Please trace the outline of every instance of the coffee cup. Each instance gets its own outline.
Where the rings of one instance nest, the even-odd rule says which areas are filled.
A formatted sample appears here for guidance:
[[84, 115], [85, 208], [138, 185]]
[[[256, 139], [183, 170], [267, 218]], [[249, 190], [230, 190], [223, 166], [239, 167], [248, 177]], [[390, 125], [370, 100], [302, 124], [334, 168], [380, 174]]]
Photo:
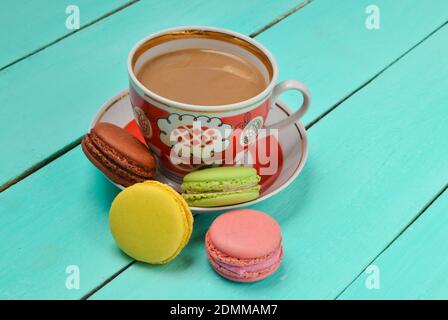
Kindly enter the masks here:
[[[223, 154], [230, 149], [239, 149], [248, 147], [254, 140], [246, 137], [257, 135], [258, 130], [265, 128], [279, 130], [296, 122], [305, 114], [310, 103], [310, 93], [304, 84], [296, 80], [287, 80], [277, 84], [278, 72], [277, 64], [271, 53], [254, 39], [233, 31], [218, 28], [199, 26], [187, 26], [164, 30], [148, 36], [136, 44], [129, 54], [128, 65], [130, 99], [136, 121], [149, 147], [158, 159], [160, 169], [167, 175], [178, 178], [204, 165], [209, 164], [210, 152], [191, 152], [190, 162], [181, 161], [172, 155], [177, 155], [176, 145], [187, 136], [191, 145], [210, 150], [214, 158], [224, 159]], [[212, 56], [222, 54], [224, 59], [217, 59], [221, 65], [226, 65], [225, 59], [234, 59], [236, 65], [231, 68], [227, 67], [224, 71], [235, 72], [230, 77], [243, 75], [239, 78], [224, 79], [236, 92], [225, 96], [227, 86], [223, 86], [223, 91], [210, 94], [214, 90], [220, 90], [219, 86], [209, 85], [211, 81], [203, 83], [204, 88], [196, 88], [188, 82], [177, 81], [175, 77], [171, 79], [153, 72], [163, 72], [164, 62], [154, 60], [159, 57], [177, 54], [173, 59], [180, 59], [181, 63], [176, 63], [176, 68], [183, 68], [185, 58], [191, 64], [196, 62], [196, 69], [191, 69], [192, 75], [201, 65], [200, 56], [206, 54]], [[266, 121], [269, 111], [275, 104], [281, 94], [290, 90], [299, 91], [304, 99], [298, 110], [279, 122], [266, 126]], [[258, 76], [264, 79], [264, 86], [257, 91], [255, 80], [245, 83], [243, 78], [255, 68]], [[169, 94], [183, 94], [185, 98], [170, 98]], [[191, 102], [188, 96], [188, 90], [192, 90], [191, 96], [200, 102]], [[244, 97], [243, 101], [233, 101], [226, 98]], [[144, 70], [150, 73], [147, 79], [140, 76]], [[182, 77], [188, 77], [184, 70], [180, 70]], [[246, 70], [237, 70], [240, 63]], [[174, 65], [169, 60], [165, 65]], [[244, 92], [246, 87], [253, 91]], [[150, 81], [145, 86], [144, 80]], [[203, 50], [200, 52], [190, 50]], [[197, 77], [190, 80], [196, 81]]]

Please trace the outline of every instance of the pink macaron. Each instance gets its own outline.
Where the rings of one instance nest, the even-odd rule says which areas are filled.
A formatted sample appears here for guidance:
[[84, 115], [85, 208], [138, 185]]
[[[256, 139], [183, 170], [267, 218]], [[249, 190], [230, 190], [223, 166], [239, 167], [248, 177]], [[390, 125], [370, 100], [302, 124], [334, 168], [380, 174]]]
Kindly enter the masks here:
[[222, 276], [230, 280], [241, 282], [253, 282], [266, 278], [275, 272], [279, 267], [283, 257], [282, 238], [280, 227], [278, 223], [270, 216], [260, 211], [245, 209], [227, 212], [221, 215], [212, 223], [206, 235], [206, 248], [208, 259], [215, 270]]

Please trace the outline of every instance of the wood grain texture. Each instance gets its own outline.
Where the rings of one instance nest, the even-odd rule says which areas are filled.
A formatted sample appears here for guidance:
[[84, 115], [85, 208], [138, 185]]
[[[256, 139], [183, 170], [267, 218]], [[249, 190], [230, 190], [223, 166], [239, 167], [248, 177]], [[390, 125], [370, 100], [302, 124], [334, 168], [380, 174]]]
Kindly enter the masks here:
[[[96, 299], [111, 298], [219, 298], [223, 299], [312, 298], [333, 299], [413, 220], [439, 190], [446, 185], [448, 174], [448, 112], [445, 103], [448, 99], [447, 83], [448, 67], [448, 27], [445, 27], [407, 55], [309, 130], [310, 156], [304, 171], [290, 187], [278, 195], [253, 207], [272, 214], [282, 226], [285, 258], [277, 274], [265, 281], [249, 285], [230, 282], [219, 277], [210, 267], [205, 258], [203, 236], [213, 217], [200, 216], [195, 223], [195, 236], [181, 256], [167, 266], [157, 268], [140, 264], [133, 265], [92, 297]], [[438, 272], [439, 265], [428, 266], [428, 272]]]
[[448, 260], [446, 254], [448, 250], [448, 192], [444, 192], [436, 202], [396, 241], [372, 263], [380, 269], [380, 286], [378, 290], [366, 288], [365, 282], [369, 274], [364, 273], [341, 295], [340, 299], [448, 299], [448, 279], [446, 275], [448, 268]]
[[[0, 72], [0, 122], [3, 126], [0, 138], [0, 145], [9, 150], [4, 156], [0, 172], [0, 186], [69, 144], [85, 133], [87, 127], [99, 106], [119, 91], [128, 86], [126, 64], [128, 52], [137, 41], [150, 33], [166, 28], [181, 25], [210, 25], [229, 28], [244, 33], [249, 34], [258, 30], [279, 16], [302, 2], [298, 0], [271, 1], [267, 0], [231, 1], [210, 1], [194, 0], [188, 1], [170, 0], [168, 1], [141, 1], [87, 28], [11, 67]], [[26, 144], [17, 142], [27, 140]]]
[[77, 5], [80, 10], [80, 26], [82, 27], [127, 3], [129, 1], [123, 0], [92, 1], [86, 0], [60, 0], [56, 1], [52, 0], [2, 0], [0, 3], [0, 41], [2, 45], [0, 52], [0, 69], [13, 62], [43, 47], [56, 40], [73, 32], [75, 30], [68, 30], [65, 25], [67, 16], [66, 9], [68, 5]]
[[[59, 160], [52, 163], [0, 194], [0, 235], [1, 243], [0, 298], [81, 298], [130, 262], [114, 245], [109, 233], [107, 217], [110, 204], [117, 192], [88, 161], [78, 147]], [[15, 122], [8, 128], [16, 132], [7, 145], [2, 143], [2, 147], [11, 148], [18, 142], [23, 143], [22, 155], [39, 153], [40, 145], [45, 142], [34, 138], [39, 132], [46, 131], [54, 139], [67, 133], [73, 137], [84, 133], [99, 104], [117, 90], [126, 86], [125, 58], [128, 50], [137, 39], [150, 32], [173, 25], [193, 23], [219, 25], [249, 33], [256, 31], [298, 3], [297, 1], [255, 1], [231, 1], [183, 2], [183, 6], [175, 6], [179, 2], [167, 1], [156, 4], [146, 1], [119, 13], [92, 27], [93, 33], [84, 30], [1, 73], [0, 82], [8, 83], [9, 75], [19, 69], [21, 74], [30, 68], [37, 68], [38, 73], [30, 73], [22, 88], [28, 88], [29, 80], [38, 86], [32, 90], [37, 95], [25, 96], [15, 91], [14, 85], [0, 86], [0, 97], [9, 105], [16, 100], [25, 108], [8, 117], [3, 113], [5, 108], [0, 108], [0, 118], [3, 124]], [[66, 275], [65, 270], [68, 265], [78, 265], [81, 273], [81, 290], [67, 290], [65, 286]], [[17, 165], [10, 159], [2, 158], [1, 173], [6, 174]], [[36, 117], [43, 118], [46, 113], [47, 120], [41, 124]], [[30, 137], [23, 130], [27, 125], [30, 130]], [[235, 10], [229, 17], [228, 10]], [[81, 64], [73, 63], [79, 59]]]

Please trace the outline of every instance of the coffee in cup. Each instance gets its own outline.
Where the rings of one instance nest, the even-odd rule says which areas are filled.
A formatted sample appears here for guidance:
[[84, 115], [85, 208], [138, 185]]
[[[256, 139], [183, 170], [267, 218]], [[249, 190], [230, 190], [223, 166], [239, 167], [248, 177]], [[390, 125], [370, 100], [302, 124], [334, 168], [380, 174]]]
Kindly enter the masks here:
[[210, 106], [231, 104], [247, 100], [258, 95], [267, 87], [268, 81], [252, 62], [234, 54], [210, 49], [191, 48], [173, 51], [157, 56], [149, 60], [142, 66], [137, 75], [137, 79], [147, 88], [158, 95], [174, 101], [196, 105]]

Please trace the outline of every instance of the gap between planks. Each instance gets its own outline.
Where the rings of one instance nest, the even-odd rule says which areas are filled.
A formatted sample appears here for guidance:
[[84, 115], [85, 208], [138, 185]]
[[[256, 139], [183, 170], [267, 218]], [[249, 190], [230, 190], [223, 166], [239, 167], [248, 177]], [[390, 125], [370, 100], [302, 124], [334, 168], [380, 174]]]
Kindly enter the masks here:
[[[130, 2], [126, 3], [103, 15], [94, 20], [93, 20], [74, 31], [60, 37], [54, 40], [39, 48], [34, 50], [27, 54], [15, 60], [0, 68], [0, 72], [38, 53], [52, 46], [73, 35], [95, 24], [96, 23], [101, 21], [126, 8], [140, 1], [141, 0], [131, 0]], [[0, 191], [1, 193], [1, 188]]]
[[254, 38], [263, 32], [267, 30], [277, 24], [281, 21], [293, 14], [302, 8], [309, 4], [315, 0], [306, 0], [294, 7], [280, 16], [275, 19], [274, 20], [258, 30], [250, 34], [249, 37]]
[[82, 136], [62, 148], [46, 158], [31, 167], [15, 178], [5, 183], [4, 185], [0, 186], [0, 193], [1, 193], [10, 187], [24, 179], [45, 166], [62, 156], [76, 147], [81, 143], [83, 136]]
[[87, 300], [93, 295], [116, 278], [118, 276], [130, 267], [136, 263], [136, 260], [134, 260], [132, 261], [105, 280], [105, 281], [90, 291], [79, 300]]
[[418, 220], [432, 205], [438, 199], [448, 190], [448, 184], [443, 187], [441, 191], [434, 196], [423, 208], [396, 236], [387, 244], [387, 246], [378, 253], [354, 278], [335, 298], [334, 300], [338, 300], [355, 281], [361, 276], [368, 266], [373, 264], [381, 255], [391, 247], [394, 242], [398, 239]]

